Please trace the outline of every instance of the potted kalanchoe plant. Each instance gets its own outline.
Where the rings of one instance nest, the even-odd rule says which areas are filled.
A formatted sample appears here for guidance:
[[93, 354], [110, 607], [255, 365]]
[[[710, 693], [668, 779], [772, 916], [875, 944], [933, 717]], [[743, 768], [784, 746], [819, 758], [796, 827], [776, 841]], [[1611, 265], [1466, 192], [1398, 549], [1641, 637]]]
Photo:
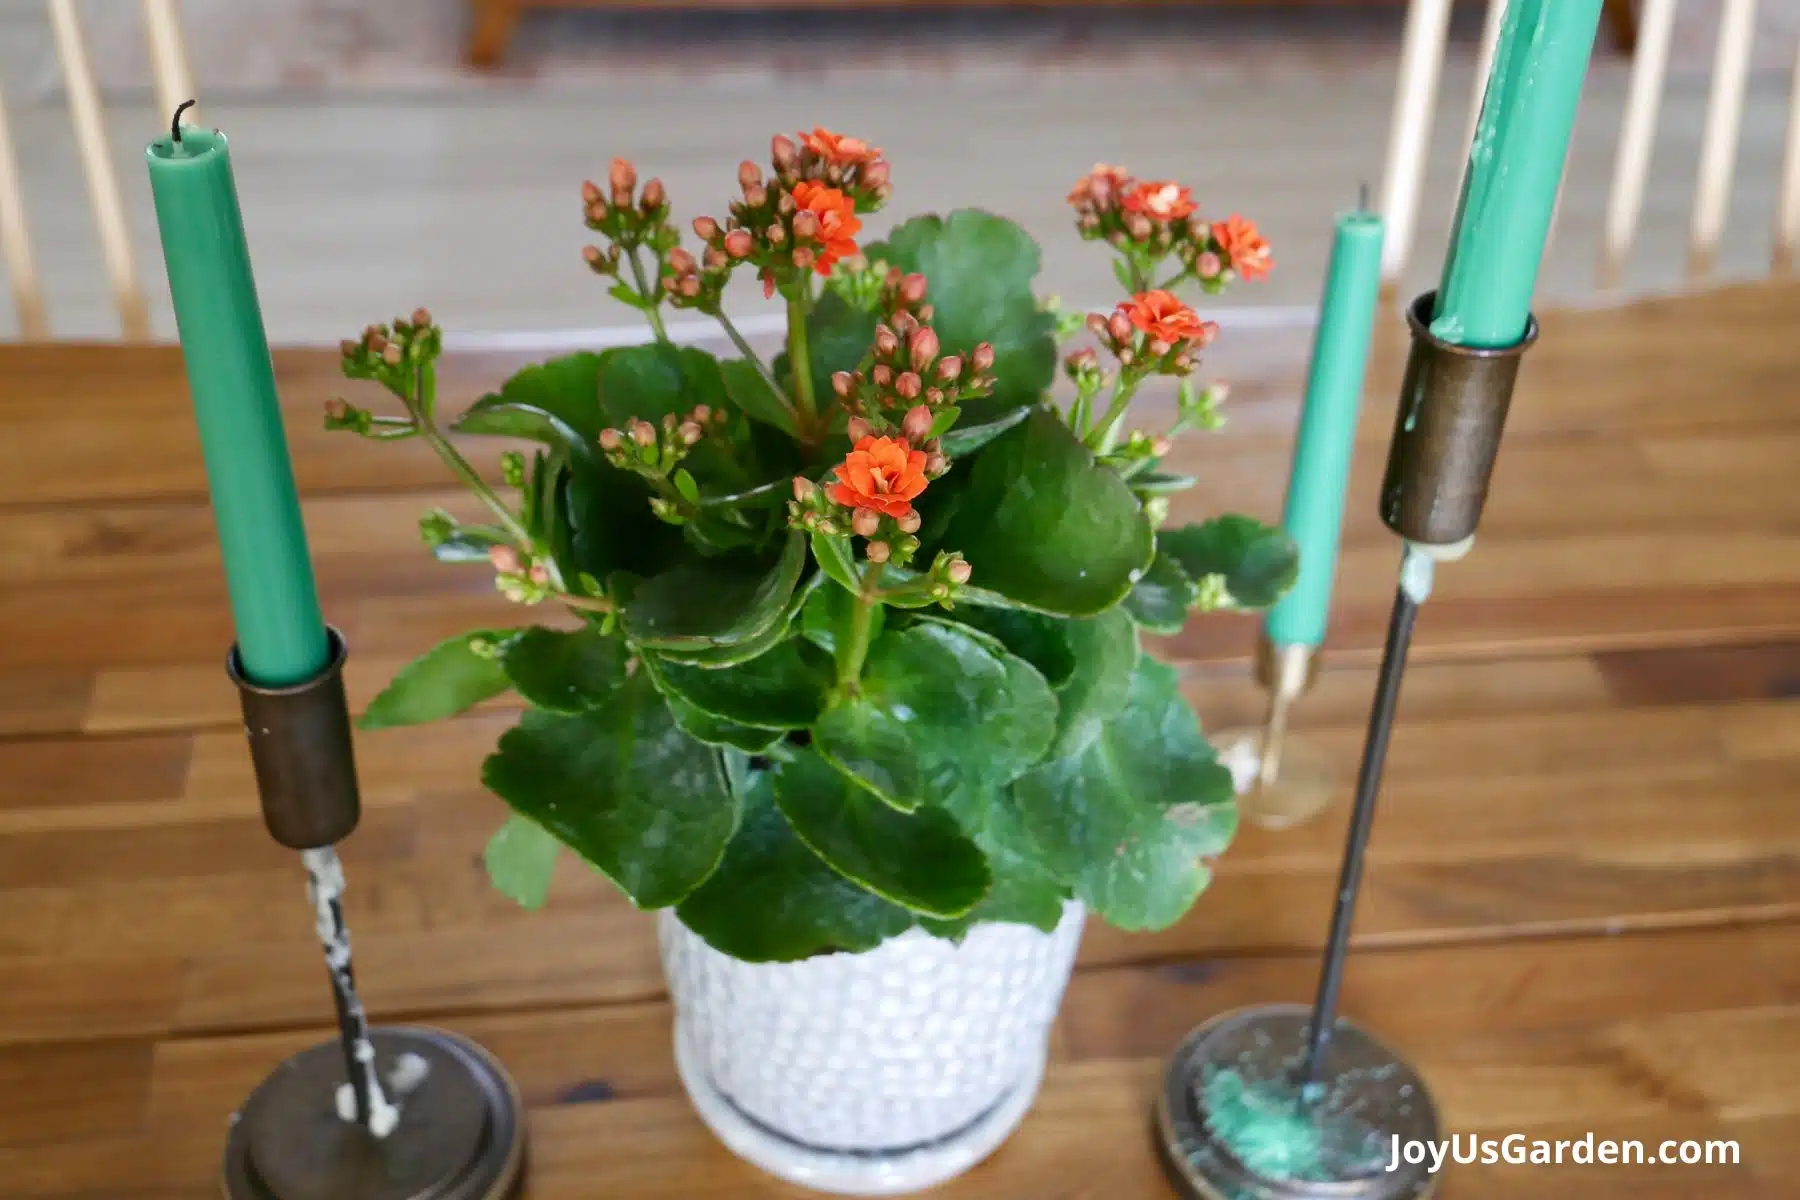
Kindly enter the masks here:
[[[1168, 667], [1140, 650], [1141, 632], [1174, 632], [1195, 610], [1266, 606], [1292, 581], [1296, 554], [1280, 532], [1240, 515], [1160, 531], [1171, 494], [1193, 483], [1160, 467], [1177, 433], [1216, 426], [1218, 392], [1192, 384], [1197, 356], [1217, 330], [1176, 295], [1266, 273], [1268, 246], [1246, 220], [1203, 221], [1187, 188], [1097, 166], [1070, 194], [1081, 236], [1112, 248], [1125, 298], [1113, 312], [1069, 319], [1033, 294], [1039, 250], [1016, 224], [974, 209], [905, 221], [878, 244], [859, 245], [862, 217], [889, 199], [889, 163], [867, 143], [818, 130], [773, 140], [770, 171], [743, 162], [727, 216], [694, 221], [695, 247], [683, 249], [663, 184], [615, 160], [606, 186], [583, 185], [587, 262], [652, 328], [646, 344], [560, 358], [525, 369], [448, 421], [434, 391], [441, 333], [424, 310], [343, 344], [344, 373], [384, 385], [401, 411], [383, 416], [334, 399], [326, 423], [375, 439], [422, 438], [491, 513], [483, 524], [428, 514], [423, 538], [442, 561], [483, 565], [521, 609], [517, 625], [453, 637], [401, 671], [366, 711], [365, 729], [445, 718], [511, 690], [526, 707], [483, 766], [482, 781], [512, 809], [485, 853], [494, 882], [524, 905], [543, 902], [555, 858], [567, 847], [659, 920], [683, 1079], [702, 1114], [733, 1148], [769, 1169], [828, 1189], [893, 1191], [965, 1170], [1007, 1135], [1031, 1102], [1086, 912], [1127, 930], [1167, 927], [1194, 903], [1236, 827], [1234, 792]], [[727, 281], [746, 270], [787, 307], [785, 351], [764, 362], [722, 310]], [[713, 317], [740, 353], [726, 360], [667, 339], [665, 309]], [[1127, 430], [1132, 395], [1162, 377], [1180, 384], [1172, 428]], [[450, 440], [452, 434], [513, 438], [493, 487]], [[1051, 405], [1060, 344], [1085, 331], [1097, 342], [1064, 358], [1074, 400]]]

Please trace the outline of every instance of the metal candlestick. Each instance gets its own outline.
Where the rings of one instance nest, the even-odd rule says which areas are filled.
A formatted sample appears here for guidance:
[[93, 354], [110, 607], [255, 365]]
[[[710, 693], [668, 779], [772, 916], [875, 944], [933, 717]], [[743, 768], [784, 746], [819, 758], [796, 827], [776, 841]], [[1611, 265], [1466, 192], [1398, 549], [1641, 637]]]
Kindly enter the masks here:
[[1242, 817], [1268, 830], [1282, 830], [1306, 821], [1327, 807], [1338, 781], [1328, 757], [1305, 738], [1288, 733], [1291, 707], [1314, 685], [1318, 672], [1317, 647], [1301, 644], [1275, 644], [1264, 634], [1258, 640], [1254, 667], [1256, 680], [1269, 696], [1266, 718], [1261, 727], [1222, 730], [1214, 739], [1240, 786], [1239, 807]]
[[[1469, 550], [1482, 512], [1520, 361], [1538, 335], [1535, 320], [1517, 344], [1497, 350], [1456, 346], [1429, 333], [1436, 293], [1426, 293], [1407, 311], [1412, 340], [1380, 502], [1382, 520], [1407, 543], [1374, 699], [1316, 998], [1310, 1010], [1276, 1004], [1254, 1008], [1203, 1024], [1182, 1043], [1169, 1063], [1155, 1108], [1157, 1137], [1171, 1179], [1182, 1196], [1202, 1200], [1424, 1200], [1437, 1182], [1429, 1172], [1404, 1165], [1390, 1173], [1379, 1149], [1399, 1140], [1438, 1140], [1436, 1104], [1416, 1071], [1381, 1043], [1337, 1015], [1360, 881], [1414, 623], [1431, 589], [1436, 562], [1457, 559]], [[1287, 1106], [1283, 1114], [1310, 1122], [1316, 1144], [1353, 1129], [1357, 1145], [1339, 1151], [1325, 1171], [1317, 1154], [1302, 1172], [1266, 1170], [1223, 1137], [1212, 1097], [1222, 1079], [1253, 1088]]]
[[342, 901], [346, 881], [335, 848], [355, 827], [361, 814], [348, 706], [342, 676], [346, 644], [333, 628], [330, 662], [315, 678], [288, 688], [264, 688], [246, 678], [234, 647], [226, 668], [238, 688], [266, 826], [277, 842], [301, 853], [334, 996], [339, 1038], [307, 1049], [287, 1060], [259, 1085], [233, 1120], [224, 1155], [221, 1184], [226, 1200], [504, 1200], [517, 1195], [524, 1179], [525, 1130], [521, 1097], [499, 1064], [475, 1044], [449, 1032], [420, 1028], [370, 1028], [356, 989]]

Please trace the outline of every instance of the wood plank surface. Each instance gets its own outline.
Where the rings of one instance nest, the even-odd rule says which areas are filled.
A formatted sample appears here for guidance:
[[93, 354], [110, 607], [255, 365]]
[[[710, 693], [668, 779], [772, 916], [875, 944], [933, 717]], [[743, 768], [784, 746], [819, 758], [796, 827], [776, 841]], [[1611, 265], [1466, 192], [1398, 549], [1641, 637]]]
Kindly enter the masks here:
[[[1800, 346], [1800, 287], [1762, 286], [1603, 311], [1551, 314], [1526, 367], [1479, 546], [1440, 574], [1402, 700], [1345, 994], [1348, 1013], [1403, 1048], [1426, 1073], [1456, 1133], [1739, 1140], [1737, 1167], [1451, 1167], [1440, 1194], [1452, 1200], [1793, 1195], [1800, 1159], [1800, 587]], [[263, 832], [223, 656], [230, 623], [178, 355], [161, 348], [40, 346], [0, 348], [0, 624], [0, 920], [0, 1197], [208, 1197], [228, 1116], [276, 1060], [327, 1035], [332, 1015], [296, 862]], [[476, 767], [513, 715], [502, 701], [449, 723], [358, 738], [366, 817], [344, 849], [360, 982], [377, 1019], [445, 1025], [480, 1039], [513, 1070], [533, 1111], [534, 1197], [800, 1197], [731, 1159], [690, 1113], [674, 1077], [653, 926], [592, 873], [565, 861], [545, 911], [524, 914], [490, 891], [477, 857], [501, 810], [476, 784]], [[1237, 1005], [1309, 997], [1347, 819], [1342, 800], [1317, 821], [1279, 835], [1246, 828], [1192, 916], [1155, 936], [1089, 928], [1038, 1108], [1002, 1151], [943, 1197], [1167, 1196], [1144, 1132], [1160, 1059], [1193, 1023]], [[326, 439], [316, 414], [339, 385], [329, 354], [290, 351], [277, 358], [326, 611], [351, 639], [350, 692], [359, 709], [405, 659], [448, 633], [510, 617], [483, 570], [434, 565], [415, 537], [420, 512], [465, 504], [419, 447]], [[1358, 447], [1339, 596], [1323, 680], [1296, 710], [1296, 728], [1348, 782], [1358, 754], [1399, 551], [1372, 514], [1404, 348], [1392, 322], [1381, 333]], [[1270, 518], [1279, 510], [1306, 344], [1285, 334], [1234, 388], [1227, 430], [1180, 451], [1203, 485], [1179, 503], [1178, 520], [1233, 506]], [[1245, 674], [1254, 623], [1217, 618], [1162, 642], [1209, 729], [1255, 723], [1263, 698]], [[452, 361], [445, 390], [472, 399], [517, 364], [493, 356]]]

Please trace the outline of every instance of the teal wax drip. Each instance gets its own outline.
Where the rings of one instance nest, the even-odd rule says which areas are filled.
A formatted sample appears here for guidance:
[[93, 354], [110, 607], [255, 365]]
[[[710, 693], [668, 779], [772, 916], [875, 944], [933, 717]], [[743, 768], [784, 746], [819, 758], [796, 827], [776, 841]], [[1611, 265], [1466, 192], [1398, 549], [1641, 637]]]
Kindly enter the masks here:
[[1505, 14], [1463, 182], [1452, 239], [1441, 279], [1431, 333], [1453, 344], [1492, 348], [1514, 346], [1524, 334], [1604, 0], [1513, 0]]
[[1200, 1086], [1208, 1131], [1251, 1173], [1273, 1181], [1344, 1182], [1383, 1172], [1389, 1157], [1384, 1135], [1361, 1118], [1346, 1098], [1366, 1072], [1348, 1072], [1331, 1082], [1296, 1087], [1286, 1071], [1274, 1078], [1260, 1078], [1246, 1068], [1209, 1067]]
[[1299, 552], [1299, 572], [1294, 587], [1268, 613], [1264, 629], [1273, 644], [1319, 646], [1325, 639], [1337, 563], [1346, 492], [1374, 320], [1378, 305], [1384, 225], [1379, 215], [1360, 211], [1343, 215], [1337, 223], [1308, 374], [1306, 394], [1292, 461], [1282, 523]]

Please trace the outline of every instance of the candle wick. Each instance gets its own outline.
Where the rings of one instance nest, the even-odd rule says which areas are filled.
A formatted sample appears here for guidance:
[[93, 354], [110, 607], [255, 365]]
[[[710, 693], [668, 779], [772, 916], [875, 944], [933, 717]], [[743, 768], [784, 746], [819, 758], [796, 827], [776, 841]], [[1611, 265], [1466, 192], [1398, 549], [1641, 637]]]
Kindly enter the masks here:
[[183, 112], [196, 105], [198, 101], [191, 99], [178, 105], [171, 120], [171, 133], [173, 142], [178, 144], [182, 141], [181, 122], [181, 116]]
[[1365, 181], [1359, 185], [1359, 197], [1358, 204], [1359, 210], [1365, 212], [1369, 211], [1371, 189], [1369, 184]]

